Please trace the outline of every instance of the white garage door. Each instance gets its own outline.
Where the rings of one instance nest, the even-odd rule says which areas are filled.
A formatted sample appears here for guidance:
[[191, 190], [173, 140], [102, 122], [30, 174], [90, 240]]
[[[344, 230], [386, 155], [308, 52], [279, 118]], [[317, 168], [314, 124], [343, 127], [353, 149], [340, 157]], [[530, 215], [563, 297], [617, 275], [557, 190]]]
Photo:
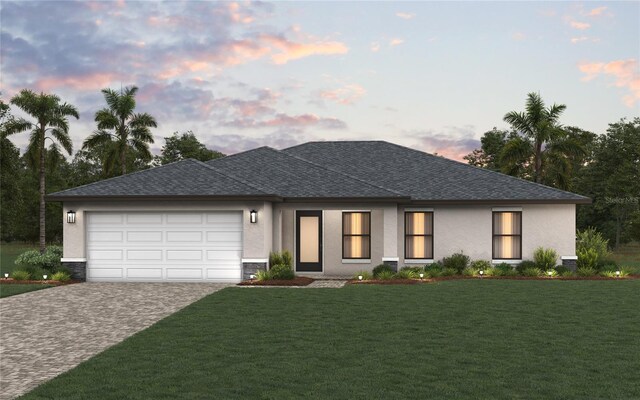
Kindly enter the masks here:
[[87, 230], [87, 280], [92, 281], [192, 281], [237, 282], [241, 280], [242, 227], [242, 212], [166, 212], [144, 213], [140, 212], [96, 213], [88, 213]]

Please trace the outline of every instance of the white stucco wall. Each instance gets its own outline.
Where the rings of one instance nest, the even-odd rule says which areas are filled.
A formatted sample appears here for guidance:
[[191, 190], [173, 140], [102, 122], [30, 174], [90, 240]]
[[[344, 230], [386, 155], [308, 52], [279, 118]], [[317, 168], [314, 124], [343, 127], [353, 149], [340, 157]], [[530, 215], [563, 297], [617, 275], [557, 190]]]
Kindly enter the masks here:
[[[85, 213], [91, 212], [108, 211], [145, 211], [149, 212], [158, 211], [243, 211], [243, 259], [266, 259], [271, 250], [272, 242], [272, 206], [270, 202], [227, 202], [193, 201], [107, 201], [105, 202], [64, 202], [63, 207], [63, 255], [64, 259], [85, 258]], [[74, 210], [76, 214], [76, 224], [70, 224], [65, 221], [68, 210]], [[258, 213], [257, 223], [253, 224], [249, 223], [249, 213], [254, 208]]]

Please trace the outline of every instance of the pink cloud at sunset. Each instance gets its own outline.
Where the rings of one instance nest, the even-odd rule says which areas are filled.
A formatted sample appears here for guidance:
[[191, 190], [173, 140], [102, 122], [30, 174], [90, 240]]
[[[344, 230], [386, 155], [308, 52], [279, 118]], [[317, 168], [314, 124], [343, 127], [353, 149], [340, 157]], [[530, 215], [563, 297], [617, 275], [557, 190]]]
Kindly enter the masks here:
[[320, 92], [320, 97], [323, 99], [335, 102], [339, 104], [350, 105], [356, 102], [366, 94], [366, 90], [362, 86], [355, 84], [348, 84], [343, 87], [331, 90], [325, 90]]
[[640, 101], [640, 72], [637, 59], [629, 59], [627, 60], [617, 60], [606, 63], [602, 62], [589, 62], [579, 63], [578, 68], [586, 75], [581, 79], [585, 81], [590, 81], [602, 75], [607, 75], [614, 78], [614, 86], [627, 89], [630, 93], [623, 97], [624, 104], [629, 107], [634, 107], [637, 102]]

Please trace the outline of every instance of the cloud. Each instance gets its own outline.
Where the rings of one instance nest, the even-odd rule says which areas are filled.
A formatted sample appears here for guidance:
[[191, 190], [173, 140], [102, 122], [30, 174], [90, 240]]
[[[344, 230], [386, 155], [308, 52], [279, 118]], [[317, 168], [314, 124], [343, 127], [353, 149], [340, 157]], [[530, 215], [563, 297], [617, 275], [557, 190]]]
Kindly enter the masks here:
[[520, 41], [524, 40], [526, 37], [524, 33], [520, 32], [517, 32], [513, 33], [512, 36], [511, 36], [513, 40]]
[[220, 126], [231, 127], [241, 129], [264, 128], [302, 128], [313, 127], [330, 130], [340, 130], [348, 128], [346, 123], [336, 118], [330, 118], [320, 117], [314, 114], [289, 115], [284, 113], [280, 113], [271, 118], [259, 120], [252, 118], [241, 118], [222, 122]]
[[584, 81], [590, 81], [602, 76], [608, 76], [612, 77], [614, 86], [626, 89], [629, 93], [623, 96], [623, 103], [627, 106], [633, 108], [640, 100], [640, 71], [637, 59], [628, 59], [626, 60], [617, 60], [609, 62], [584, 62], [578, 64], [578, 69], [586, 75], [581, 79]]
[[580, 37], [574, 37], [570, 39], [571, 43], [574, 44], [585, 41], [589, 39], [590, 38], [586, 36], [582, 36]]
[[378, 52], [380, 49], [380, 44], [377, 42], [372, 42], [370, 46], [370, 50], [373, 52]]
[[414, 147], [427, 152], [443, 156], [454, 160], [463, 161], [463, 157], [481, 146], [480, 140], [475, 138], [475, 127], [468, 125], [460, 127], [449, 126], [444, 128], [444, 132], [436, 132], [433, 130], [423, 130], [406, 132], [406, 135], [416, 141]]
[[588, 16], [589, 16], [593, 17], [603, 15], [603, 14], [607, 9], [607, 7], [606, 6], [602, 6], [590, 10], [590, 11], [585, 14]]
[[309, 36], [305, 38], [307, 42], [297, 42], [289, 40], [282, 36], [266, 34], [261, 34], [258, 41], [269, 46], [276, 51], [271, 56], [272, 62], [276, 64], [285, 64], [290, 61], [314, 55], [327, 55], [344, 54], [348, 52], [348, 47], [343, 43], [336, 41], [328, 41], [315, 39]]
[[277, 131], [267, 135], [258, 137], [250, 137], [234, 134], [227, 134], [217, 135], [205, 143], [209, 148], [214, 148], [226, 154], [233, 154], [263, 146], [267, 146], [278, 149], [286, 148], [312, 140], [318, 139], [300, 132], [285, 132]]
[[347, 105], [351, 105], [358, 101], [366, 94], [366, 90], [361, 86], [357, 84], [349, 84], [339, 88], [331, 90], [325, 90], [320, 92], [319, 95], [320, 99], [331, 101], [340, 104]]
[[585, 30], [590, 28], [591, 26], [590, 24], [585, 22], [581, 22], [570, 20], [569, 23], [572, 28], [579, 30]]
[[396, 15], [398, 17], [407, 20], [413, 19], [416, 15], [417, 14], [411, 13], [401, 12], [397, 12]]
[[394, 38], [390, 40], [389, 45], [392, 46], [396, 46], [401, 44], [404, 43], [404, 40], [399, 38]]

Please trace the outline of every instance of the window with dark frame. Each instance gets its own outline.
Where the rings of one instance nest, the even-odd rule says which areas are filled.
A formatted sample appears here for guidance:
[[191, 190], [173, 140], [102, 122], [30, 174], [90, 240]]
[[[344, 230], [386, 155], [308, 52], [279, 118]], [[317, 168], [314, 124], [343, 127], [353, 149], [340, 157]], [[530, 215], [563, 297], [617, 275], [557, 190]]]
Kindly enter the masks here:
[[371, 219], [371, 212], [343, 212], [342, 219], [343, 236], [342, 259], [370, 259], [371, 243], [370, 231]]
[[492, 224], [493, 228], [493, 244], [492, 255], [493, 259], [504, 260], [520, 260], [522, 257], [522, 212], [518, 211], [494, 211]]
[[407, 211], [405, 214], [405, 259], [433, 259], [433, 212], [415, 211]]

